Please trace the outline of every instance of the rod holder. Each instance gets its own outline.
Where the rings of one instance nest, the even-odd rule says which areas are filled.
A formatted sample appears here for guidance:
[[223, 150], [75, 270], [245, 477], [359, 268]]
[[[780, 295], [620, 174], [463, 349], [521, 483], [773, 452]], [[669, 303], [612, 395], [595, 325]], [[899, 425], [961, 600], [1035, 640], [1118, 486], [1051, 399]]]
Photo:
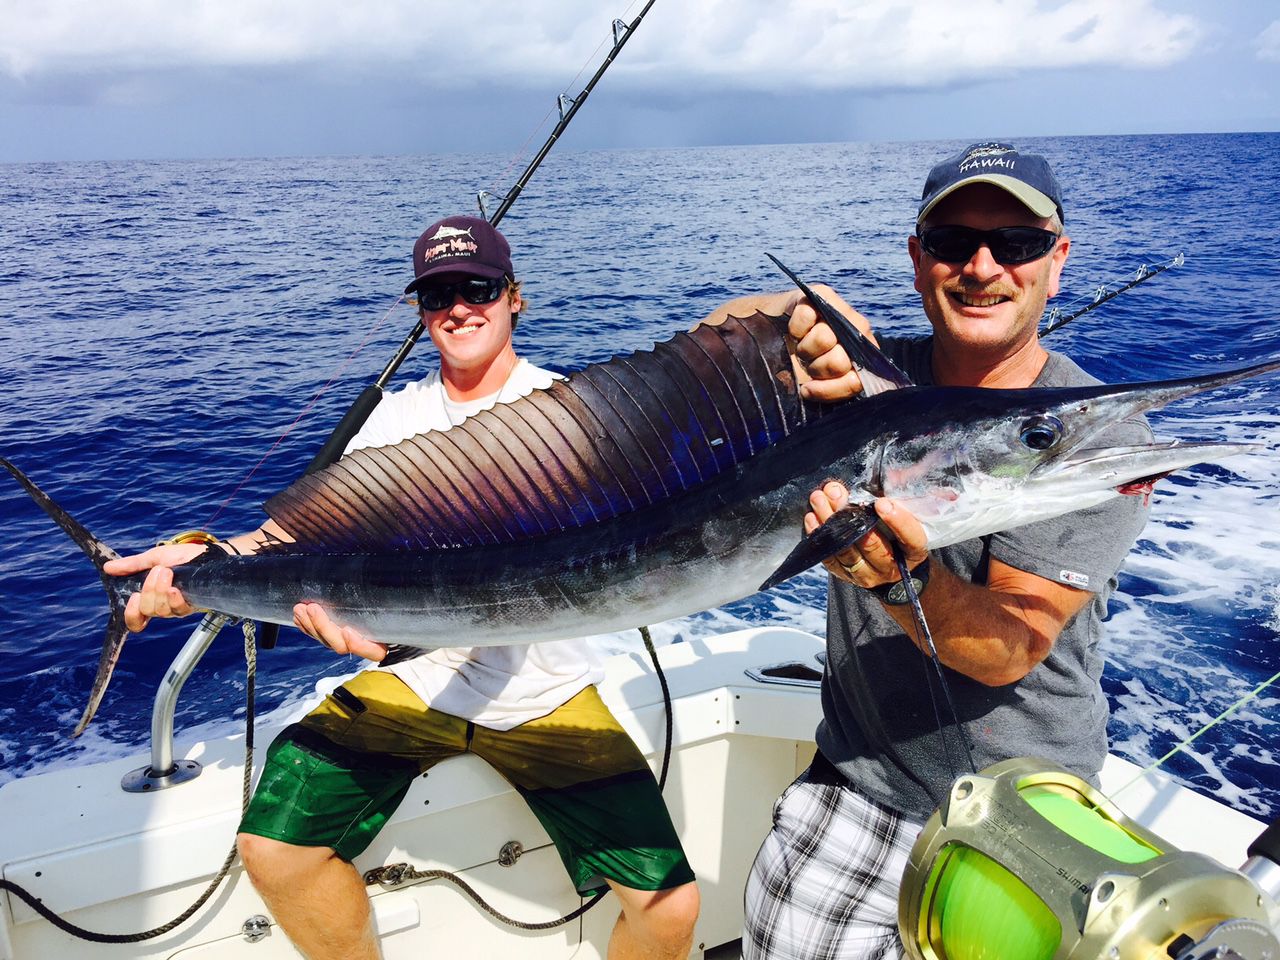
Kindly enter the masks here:
[[231, 620], [225, 614], [208, 613], [176, 656], [158, 689], [152, 712], [151, 737], [151, 761], [149, 765], [129, 772], [122, 778], [121, 787], [125, 792], [134, 793], [150, 792], [178, 785], [198, 777], [202, 766], [194, 760], [173, 761], [174, 715], [179, 694], [184, 684], [219, 632]]

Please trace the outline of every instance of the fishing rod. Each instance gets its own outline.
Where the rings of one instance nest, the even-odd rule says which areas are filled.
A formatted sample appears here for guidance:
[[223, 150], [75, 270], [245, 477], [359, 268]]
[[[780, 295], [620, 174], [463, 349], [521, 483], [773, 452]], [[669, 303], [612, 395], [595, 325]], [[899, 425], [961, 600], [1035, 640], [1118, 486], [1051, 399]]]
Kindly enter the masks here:
[[1172, 267], [1181, 266], [1185, 263], [1185, 256], [1181, 252], [1169, 260], [1153, 267], [1143, 264], [1138, 267], [1132, 278], [1119, 287], [1113, 289], [1102, 283], [1095, 289], [1090, 302], [1082, 308], [1064, 315], [1061, 307], [1054, 307], [1046, 316], [1047, 326], [1038, 333], [1042, 338], [1101, 305]]
[[630, 25], [619, 19], [615, 19], [612, 24], [614, 42], [612, 48], [593, 76], [576, 98], [571, 98], [561, 93], [558, 99], [559, 121], [545, 143], [503, 200], [491, 218], [486, 214], [484, 197], [490, 196], [482, 191], [477, 197], [481, 213], [496, 227], [519, 196], [537, 168], [581, 107], [595, 86], [626, 43], [632, 33], [657, 0], [649, 0]]
[[[591, 79], [575, 98], [560, 93], [557, 101], [560, 117], [551, 134], [491, 216], [485, 211], [487, 192], [482, 191], [476, 196], [482, 214], [495, 228], [521, 194], [524, 188], [594, 88], [656, 1], [649, 0], [630, 24], [620, 19], [612, 21], [613, 46]], [[376, 381], [365, 387], [304, 471], [304, 475], [309, 475], [337, 461], [350, 441], [364, 424], [382, 399], [384, 389], [426, 329], [419, 319]]]

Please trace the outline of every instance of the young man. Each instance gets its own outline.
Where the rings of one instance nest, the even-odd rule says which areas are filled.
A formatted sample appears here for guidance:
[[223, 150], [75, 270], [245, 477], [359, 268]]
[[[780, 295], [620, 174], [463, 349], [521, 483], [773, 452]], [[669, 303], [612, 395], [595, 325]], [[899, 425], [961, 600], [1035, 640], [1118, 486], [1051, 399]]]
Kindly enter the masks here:
[[[441, 759], [469, 751], [492, 763], [525, 798], [555, 843], [577, 889], [584, 893], [609, 885], [623, 907], [609, 945], [610, 958], [685, 958], [689, 951], [698, 910], [698, 891], [654, 778], [643, 757], [597, 695], [602, 668], [583, 639], [534, 644], [434, 650], [384, 669], [366, 671], [351, 679], [274, 742], [239, 835], [240, 854], [252, 881], [291, 940], [311, 960], [370, 960], [379, 956], [364, 885], [351, 860], [367, 847], [418, 776]], [[417, 433], [447, 429], [476, 413], [550, 385], [556, 376], [517, 357], [511, 335], [523, 303], [505, 238], [485, 220], [457, 215], [432, 224], [414, 246], [415, 277], [404, 292], [417, 294], [422, 321], [440, 354], [440, 371], [385, 397], [347, 450], [399, 442]], [[153, 616], [184, 615], [193, 611], [173, 585], [170, 566], [187, 561], [206, 547], [183, 543], [112, 562], [110, 573], [122, 574], [150, 569], [144, 589], [129, 600], [125, 622], [136, 632]], [[386, 646], [332, 622], [318, 604], [301, 603], [294, 609], [295, 625], [339, 653], [353, 653], [377, 661], [386, 655]], [[261, 530], [227, 540], [239, 552], [254, 552], [270, 536], [289, 540], [289, 534], [270, 520]]]
[[[963, 737], [948, 712], [939, 731], [909, 606], [876, 588], [900, 580], [888, 541], [876, 533], [826, 564], [830, 576], [827, 654], [817, 758], [780, 799], [748, 884], [744, 957], [789, 960], [812, 957], [877, 958], [901, 956], [897, 927], [898, 886], [912, 842], [957, 775], [968, 771], [967, 738], [977, 769], [1013, 756], [1040, 755], [1095, 781], [1106, 752], [1107, 704], [1099, 682], [1101, 625], [1120, 565], [1147, 518], [1142, 497], [1120, 497], [1088, 510], [927, 552], [922, 527], [905, 509], [884, 498], [875, 504], [882, 521], [904, 548], [956, 706]], [[1069, 250], [1058, 183], [1044, 158], [1020, 153], [1006, 144], [976, 144], [934, 167], [924, 185], [915, 234], [907, 240], [918, 293], [934, 334], [922, 339], [884, 338], [879, 345], [916, 383], [984, 387], [1057, 386], [1098, 382], [1065, 356], [1044, 350], [1036, 333], [1047, 299], [1055, 294]], [[846, 398], [861, 387], [834, 335], [798, 297], [788, 294], [734, 301], [708, 319], [757, 307], [789, 311], [798, 354], [814, 378], [804, 389], [812, 398]], [[840, 483], [812, 493], [805, 529], [814, 530], [849, 498]], [[1146, 425], [1135, 420], [1100, 435], [1098, 446], [1149, 442]], [[865, 321], [840, 300], [840, 307], [865, 328]]]

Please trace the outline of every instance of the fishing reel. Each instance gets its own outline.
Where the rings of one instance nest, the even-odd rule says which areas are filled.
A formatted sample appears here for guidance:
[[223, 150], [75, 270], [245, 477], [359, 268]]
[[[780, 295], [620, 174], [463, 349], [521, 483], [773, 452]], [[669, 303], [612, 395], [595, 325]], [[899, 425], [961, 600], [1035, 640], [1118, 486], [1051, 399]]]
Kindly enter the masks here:
[[901, 887], [899, 929], [908, 957], [920, 960], [1280, 960], [1280, 865], [1280, 829], [1273, 825], [1249, 848], [1250, 860], [1237, 872], [1204, 855], [1178, 850], [1127, 817], [1090, 784], [1042, 759], [1016, 758], [956, 779], [944, 804], [931, 816], [912, 849]]

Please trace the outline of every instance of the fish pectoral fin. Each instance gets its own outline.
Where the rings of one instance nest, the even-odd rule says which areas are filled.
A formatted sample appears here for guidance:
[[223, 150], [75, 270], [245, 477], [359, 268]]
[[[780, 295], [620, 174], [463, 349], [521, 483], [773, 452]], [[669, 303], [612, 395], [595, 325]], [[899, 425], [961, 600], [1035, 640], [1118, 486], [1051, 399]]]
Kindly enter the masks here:
[[768, 589], [841, 552], [859, 541], [876, 526], [878, 518], [872, 505], [848, 505], [837, 511], [812, 533], [808, 535], [796, 546], [782, 563], [761, 586], [760, 590]]

